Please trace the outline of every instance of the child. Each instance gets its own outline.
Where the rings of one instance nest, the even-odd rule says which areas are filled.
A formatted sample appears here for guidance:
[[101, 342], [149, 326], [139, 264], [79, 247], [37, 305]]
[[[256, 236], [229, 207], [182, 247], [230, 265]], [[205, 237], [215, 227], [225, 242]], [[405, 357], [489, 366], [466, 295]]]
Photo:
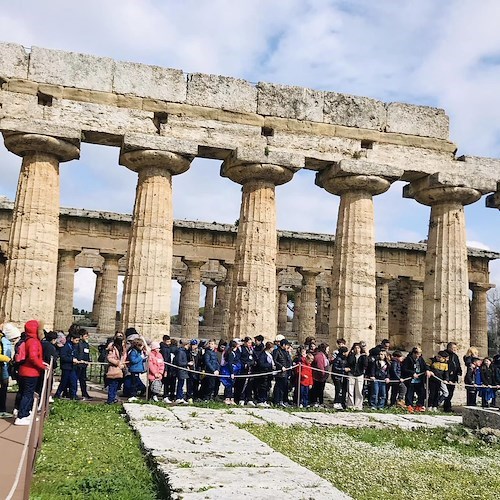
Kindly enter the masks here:
[[481, 372], [480, 368], [482, 363], [480, 358], [472, 356], [470, 360], [464, 380], [466, 385], [467, 397], [467, 406], [476, 406], [477, 388], [474, 386], [482, 385], [482, 381]]
[[480, 369], [482, 382], [483, 386], [489, 386], [478, 389], [481, 396], [482, 402], [482, 408], [488, 408], [492, 406], [492, 402], [495, 398], [495, 390], [490, 386], [494, 385], [494, 372], [491, 358], [487, 357], [483, 359], [482, 364]]
[[402, 352], [397, 350], [393, 352], [389, 370], [391, 385], [390, 407], [395, 405], [400, 408], [406, 408], [405, 399], [407, 389], [406, 386], [402, 381], [401, 368], [403, 357]]
[[333, 409], [341, 410], [346, 408], [347, 382], [347, 373], [345, 369], [347, 365], [347, 358], [348, 348], [344, 346], [340, 346], [333, 361], [332, 370], [332, 380], [334, 384], [335, 390], [334, 404]]
[[164, 368], [164, 358], [160, 351], [160, 343], [155, 341], [151, 343], [151, 351], [149, 355], [148, 369], [149, 391], [150, 397], [152, 397], [153, 401], [158, 402], [162, 395], [163, 391], [163, 386], [162, 381], [165, 369]]
[[309, 353], [304, 357], [302, 357], [301, 362], [301, 372], [300, 387], [301, 385], [300, 403], [299, 408], [305, 408], [309, 406], [309, 392], [312, 387], [313, 381], [312, 371], [311, 366], [315, 356]]
[[377, 357], [371, 365], [370, 377], [373, 382], [372, 394], [370, 400], [371, 409], [384, 409], [386, 401], [387, 385], [390, 381], [389, 376], [389, 365], [386, 358], [386, 350], [380, 350]]
[[439, 351], [438, 354], [429, 361], [429, 365], [430, 371], [436, 376], [431, 376], [429, 379], [429, 411], [437, 411], [439, 405], [448, 395], [448, 390], [445, 382], [449, 381], [448, 362], [448, 353], [445, 351]]

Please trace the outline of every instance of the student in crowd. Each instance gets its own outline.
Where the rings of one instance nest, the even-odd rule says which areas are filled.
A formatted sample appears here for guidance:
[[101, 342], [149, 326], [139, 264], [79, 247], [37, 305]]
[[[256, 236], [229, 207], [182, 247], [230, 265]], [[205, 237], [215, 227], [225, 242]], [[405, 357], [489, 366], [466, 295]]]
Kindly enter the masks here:
[[449, 380], [448, 351], [439, 351], [436, 356], [435, 356], [429, 360], [429, 371], [435, 376], [430, 376], [429, 381], [429, 397], [428, 399], [429, 411], [437, 411], [441, 402], [444, 401], [449, 394], [446, 382], [450, 381]]
[[81, 329], [80, 332], [81, 338], [78, 344], [76, 354], [77, 352], [77, 358], [80, 362], [76, 368], [77, 376], [83, 398], [88, 400], [93, 398], [89, 394], [87, 388], [87, 371], [88, 365], [91, 361], [89, 339], [89, 332], [85, 329]]
[[448, 386], [448, 395], [445, 399], [443, 403], [443, 410], [446, 412], [451, 412], [452, 408], [452, 400], [454, 393], [456, 385], [460, 380], [463, 374], [462, 369], [459, 358], [457, 354], [458, 347], [456, 343], [452, 342], [448, 342], [446, 350], [448, 354], [448, 379], [450, 383]]
[[314, 380], [313, 379], [313, 375], [311, 367], [315, 357], [312, 353], [307, 353], [300, 361], [301, 365], [301, 369], [300, 374], [301, 374], [300, 383], [300, 399], [299, 408], [307, 408], [309, 405], [309, 398], [310, 390], [312, 389]]
[[482, 364], [480, 369], [483, 387], [479, 389], [479, 395], [481, 396], [482, 406], [484, 408], [489, 408], [494, 406], [495, 399], [496, 389], [492, 388], [495, 383], [495, 376], [491, 358], [486, 357], [482, 360]]
[[344, 345], [339, 347], [333, 360], [332, 369], [332, 379], [334, 386], [335, 392], [333, 408], [339, 410], [346, 408], [346, 398], [347, 394], [348, 378], [346, 370], [347, 362], [347, 356], [349, 349]]
[[317, 348], [312, 365], [313, 385], [310, 396], [310, 403], [317, 407], [324, 406], [324, 388], [329, 375], [329, 345], [325, 343], [321, 343]]
[[[256, 369], [257, 373], [269, 373], [276, 370], [273, 354], [274, 350], [274, 343], [266, 341], [265, 348], [258, 357]], [[271, 388], [272, 375], [264, 376], [264, 375], [257, 378], [257, 383], [256, 383], [258, 395], [257, 398], [257, 405], [261, 407], [268, 407], [270, 406], [268, 402], [270, 388]]]
[[383, 409], [385, 406], [387, 397], [387, 385], [390, 381], [389, 368], [389, 364], [387, 360], [386, 351], [382, 349], [377, 351], [376, 358], [372, 364], [369, 375], [372, 382], [372, 393], [370, 403], [371, 409]]
[[200, 371], [200, 361], [201, 355], [197, 339], [192, 339], [189, 343], [187, 350], [188, 361], [187, 366], [188, 370], [187, 387], [187, 392], [186, 394], [187, 402], [191, 404], [195, 398], [198, 398], [199, 393], [200, 375], [195, 372]]
[[390, 382], [390, 407], [395, 405], [400, 408], [406, 408], [405, 399], [407, 388], [403, 380], [401, 373], [401, 369], [403, 358], [401, 351], [397, 350], [393, 352], [391, 357], [389, 374]]
[[278, 372], [275, 377], [275, 383], [273, 397], [273, 404], [276, 406], [281, 406], [286, 407], [290, 406], [288, 402], [288, 381], [290, 374], [290, 368], [292, 364], [290, 353], [291, 343], [285, 338], [280, 341], [278, 348], [273, 353], [274, 363]]
[[[404, 360], [402, 364], [401, 371], [402, 377], [405, 379], [410, 379], [405, 382], [407, 386], [406, 401], [407, 408], [410, 413], [417, 412], [421, 412], [425, 411], [424, 400], [425, 402], [425, 377], [427, 373], [427, 366], [422, 357], [422, 350], [418, 347], [414, 347]], [[416, 396], [416, 406], [414, 402]]]
[[[255, 406], [255, 405], [252, 399], [253, 385], [253, 379], [243, 377], [236, 379], [235, 383], [234, 398], [236, 404]], [[240, 361], [242, 368], [241, 374], [244, 375], [250, 374], [251, 370], [254, 368], [255, 362], [252, 339], [251, 337], [245, 337], [241, 346], [240, 347]]]
[[11, 323], [5, 323], [4, 325], [0, 325], [0, 418], [5, 418], [12, 417], [12, 414], [7, 413], [6, 403], [9, 381], [9, 363], [14, 355], [14, 345], [20, 337], [21, 333], [18, 328]]
[[118, 389], [124, 378], [124, 370], [126, 369], [127, 357], [124, 340], [124, 336], [122, 332], [117, 332], [111, 344], [108, 345], [107, 352], [107, 356], [108, 366], [106, 374], [108, 389], [108, 393], [107, 404], [119, 403], [117, 396]]
[[363, 395], [364, 375], [366, 371], [368, 362], [366, 352], [362, 352], [362, 347], [361, 343], [354, 343], [348, 356], [345, 371], [348, 375], [348, 386], [346, 407], [349, 409], [362, 410], [363, 406]]
[[160, 351], [160, 343], [155, 341], [151, 342], [151, 349], [148, 360], [148, 376], [149, 388], [148, 395], [153, 401], [158, 402], [163, 392], [163, 387], [162, 382], [164, 378], [164, 359], [162, 354]]
[[477, 347], [471, 346], [467, 351], [463, 358], [465, 366], [467, 368], [474, 363], [474, 358], [478, 358], [479, 356], [479, 352]]
[[66, 390], [69, 392], [69, 398], [73, 400], [81, 399], [77, 395], [77, 385], [78, 381], [77, 368], [81, 363], [78, 359], [78, 346], [81, 339], [80, 333], [75, 329], [69, 334], [65, 345], [60, 349], [61, 379], [54, 397], [57, 399], [62, 397]]
[[[218, 376], [220, 372], [220, 365], [216, 350], [216, 343], [213, 339], [208, 342], [203, 357], [204, 361], [205, 373]], [[202, 381], [201, 398], [205, 401], [214, 400], [216, 396], [215, 392], [216, 382], [216, 377], [208, 375]]]
[[175, 399], [175, 404], [186, 404], [185, 395], [184, 389], [185, 383], [189, 377], [187, 369], [189, 360], [188, 355], [187, 348], [188, 342], [181, 339], [174, 359], [174, 363], [177, 368], [177, 385]]
[[220, 381], [224, 386], [224, 402], [228, 405], [234, 405], [234, 377], [241, 372], [241, 366], [239, 358], [239, 339], [232, 339], [229, 343], [222, 356], [221, 369], [220, 373], [225, 377]]
[[171, 369], [172, 368], [165, 363], [172, 363], [171, 352], [171, 339], [169, 335], [164, 335], [160, 344], [160, 353], [162, 354], [164, 362], [164, 376], [162, 381], [164, 390], [163, 395], [163, 399], [165, 403], [170, 403], [168, 383], [168, 375]]
[[[169, 403], [175, 401], [177, 381], [177, 375], [178, 371], [176, 367], [174, 366], [165, 365], [167, 370], [166, 379], [166, 383], [164, 387], [164, 402]], [[175, 358], [177, 354], [178, 350], [178, 343], [177, 339], [171, 338], [169, 346], [169, 353], [170, 359], [165, 359], [163, 360], [172, 364], [170, 365], [175, 365]]]
[[[294, 404], [298, 404], [300, 400], [300, 390], [301, 392], [300, 384], [298, 379], [299, 373], [299, 364], [303, 364], [306, 356], [307, 352], [305, 345], [299, 345], [293, 358], [292, 359], [292, 365], [296, 366], [294, 370], [291, 370], [289, 386], [293, 389], [293, 400]], [[311, 382], [312, 385], [312, 379]]]
[[140, 338], [134, 338], [131, 342], [131, 347], [127, 354], [128, 366], [128, 370], [130, 374], [130, 391], [131, 397], [129, 398], [129, 402], [136, 401], [139, 393], [142, 397], [145, 393], [145, 387], [140, 379], [140, 375], [145, 372], [145, 365], [146, 353], [144, 341]]

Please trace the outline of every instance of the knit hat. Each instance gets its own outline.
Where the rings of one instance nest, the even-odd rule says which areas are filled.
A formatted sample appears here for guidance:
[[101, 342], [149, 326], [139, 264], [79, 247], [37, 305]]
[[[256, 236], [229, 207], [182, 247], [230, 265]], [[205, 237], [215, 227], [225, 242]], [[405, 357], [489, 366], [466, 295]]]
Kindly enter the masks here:
[[5, 336], [8, 340], [12, 340], [20, 337], [21, 333], [19, 329], [11, 323], [5, 323], [2, 328], [2, 331]]
[[125, 337], [128, 338], [133, 335], [139, 336], [139, 335], [136, 329], [132, 327], [130, 327], [125, 330]]
[[277, 334], [275, 338], [275, 342], [280, 342], [284, 339], [286, 338], [281, 334]]
[[150, 346], [152, 350], [159, 349], [160, 349], [160, 343], [156, 341], [153, 341]]

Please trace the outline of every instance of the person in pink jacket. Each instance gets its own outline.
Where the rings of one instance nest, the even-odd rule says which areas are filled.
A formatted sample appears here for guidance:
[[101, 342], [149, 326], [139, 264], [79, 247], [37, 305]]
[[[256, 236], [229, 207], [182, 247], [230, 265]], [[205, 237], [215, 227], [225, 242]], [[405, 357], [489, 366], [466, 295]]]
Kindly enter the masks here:
[[30, 320], [25, 325], [24, 329], [26, 337], [23, 348], [24, 348], [25, 356], [19, 367], [19, 387], [21, 394], [18, 416], [14, 425], [29, 425], [31, 417], [30, 412], [32, 408], [34, 399], [34, 395], [41, 374], [48, 368], [48, 364], [43, 362], [43, 352], [40, 338], [44, 337], [43, 326], [44, 325], [35, 320]]
[[[151, 343], [151, 351], [149, 355], [148, 366], [149, 393], [154, 401], [159, 401], [159, 396], [163, 393], [163, 389], [161, 386], [158, 391], [154, 389], [157, 384], [159, 387], [164, 376], [165, 369], [164, 364], [164, 360], [163, 356], [160, 352], [160, 343], [155, 341]], [[157, 383], [153, 384], [154, 381], [159, 381], [160, 384]]]

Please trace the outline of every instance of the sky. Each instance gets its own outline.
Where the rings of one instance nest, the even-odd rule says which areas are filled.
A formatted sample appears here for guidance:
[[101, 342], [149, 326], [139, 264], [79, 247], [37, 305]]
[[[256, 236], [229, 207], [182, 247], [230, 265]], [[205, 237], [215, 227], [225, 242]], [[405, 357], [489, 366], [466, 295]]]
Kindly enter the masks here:
[[[179, 69], [187, 73], [202, 72], [243, 78], [252, 82], [264, 81], [367, 96], [388, 102], [399, 101], [445, 108], [450, 118], [450, 138], [458, 147], [458, 154], [500, 158], [500, 29], [500, 2], [495, 0], [337, 0], [89, 0], [83, 2], [19, 0], [0, 3], [0, 41], [78, 52]], [[132, 213], [137, 175], [118, 164], [118, 148], [82, 144], [80, 160], [61, 165], [61, 206]], [[233, 223], [239, 216], [240, 186], [219, 176], [220, 161], [196, 159], [188, 172], [173, 178], [174, 218], [179, 219]], [[313, 171], [300, 171], [289, 183], [277, 188], [277, 221], [279, 229], [335, 234], [338, 198], [315, 186]], [[397, 181], [386, 194], [375, 197], [376, 241], [414, 241], [426, 240], [430, 208], [401, 197], [403, 183]], [[466, 208], [467, 238], [471, 246], [500, 252], [500, 215], [497, 210], [484, 208], [484, 198]], [[14, 200], [21, 160], [6, 150], [0, 140], [0, 194]], [[91, 309], [94, 274], [81, 269], [75, 276], [75, 307]], [[491, 281], [500, 285], [500, 265], [491, 263]], [[178, 289], [174, 281], [173, 311], [177, 311]]]

